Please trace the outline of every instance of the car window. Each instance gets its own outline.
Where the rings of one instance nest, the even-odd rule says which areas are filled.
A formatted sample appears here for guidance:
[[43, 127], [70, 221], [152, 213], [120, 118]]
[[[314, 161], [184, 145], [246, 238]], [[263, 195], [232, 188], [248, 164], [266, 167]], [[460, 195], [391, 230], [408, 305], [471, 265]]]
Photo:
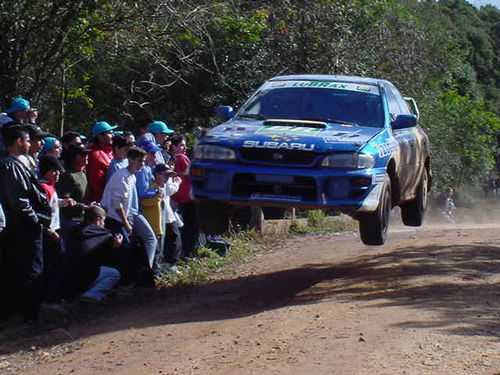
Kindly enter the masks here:
[[383, 127], [383, 114], [382, 103], [379, 95], [368, 92], [342, 89], [299, 87], [282, 87], [278, 88], [264, 89], [251, 98], [238, 114], [239, 116], [248, 115], [261, 115], [269, 119], [301, 119], [316, 120], [328, 122], [343, 122], [355, 125], [377, 127]]
[[388, 87], [386, 91], [387, 98], [388, 102], [389, 111], [392, 117], [394, 118], [398, 115], [403, 113], [403, 111], [400, 106], [400, 103], [397, 96], [394, 94], [393, 89], [392, 87]]
[[400, 107], [402, 112], [402, 114], [411, 114], [411, 112], [407, 102], [404, 99], [398, 90], [394, 87], [393, 90], [395, 94]]

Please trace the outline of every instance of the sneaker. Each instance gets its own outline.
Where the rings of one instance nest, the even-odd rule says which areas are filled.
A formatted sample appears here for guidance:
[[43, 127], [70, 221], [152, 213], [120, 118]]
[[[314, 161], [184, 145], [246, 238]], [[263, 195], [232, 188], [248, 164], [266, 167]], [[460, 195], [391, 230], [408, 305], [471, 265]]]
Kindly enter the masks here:
[[175, 265], [171, 264], [166, 263], [168, 264], [165, 264], [165, 271], [168, 273], [174, 274], [175, 275], [179, 275], [183, 273], [178, 269], [179, 268]]

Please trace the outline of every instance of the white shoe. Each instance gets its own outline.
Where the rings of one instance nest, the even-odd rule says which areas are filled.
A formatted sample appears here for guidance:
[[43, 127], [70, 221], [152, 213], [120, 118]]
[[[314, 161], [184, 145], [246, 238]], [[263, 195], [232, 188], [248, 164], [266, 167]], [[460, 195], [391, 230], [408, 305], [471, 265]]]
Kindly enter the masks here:
[[168, 264], [165, 264], [165, 271], [169, 273], [171, 273], [175, 275], [179, 275], [183, 273], [178, 269], [179, 268], [175, 265], [171, 264], [166, 263]]

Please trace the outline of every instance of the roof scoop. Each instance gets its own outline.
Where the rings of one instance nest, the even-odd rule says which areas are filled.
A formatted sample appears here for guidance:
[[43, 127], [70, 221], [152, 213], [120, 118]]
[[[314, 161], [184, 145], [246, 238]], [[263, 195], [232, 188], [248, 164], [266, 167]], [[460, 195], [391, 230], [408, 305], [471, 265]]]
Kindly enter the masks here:
[[323, 129], [327, 127], [327, 123], [323, 121], [304, 120], [296, 119], [269, 119], [263, 122], [263, 126], [283, 126], [302, 127], [321, 128]]

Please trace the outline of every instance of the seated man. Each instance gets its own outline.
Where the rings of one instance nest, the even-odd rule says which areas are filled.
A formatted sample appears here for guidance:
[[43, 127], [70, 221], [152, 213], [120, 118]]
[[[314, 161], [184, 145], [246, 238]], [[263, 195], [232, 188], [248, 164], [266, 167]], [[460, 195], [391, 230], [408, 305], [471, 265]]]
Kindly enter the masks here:
[[103, 226], [107, 215], [105, 210], [98, 206], [91, 206], [86, 209], [84, 216], [84, 221], [73, 228], [68, 236], [67, 250], [64, 271], [63, 282], [64, 296], [69, 297], [75, 297], [79, 295], [86, 301], [101, 301], [106, 298], [107, 292], [115, 286], [120, 280], [120, 272], [116, 269], [105, 265], [114, 249], [121, 246], [123, 238], [120, 234], [114, 234]]

